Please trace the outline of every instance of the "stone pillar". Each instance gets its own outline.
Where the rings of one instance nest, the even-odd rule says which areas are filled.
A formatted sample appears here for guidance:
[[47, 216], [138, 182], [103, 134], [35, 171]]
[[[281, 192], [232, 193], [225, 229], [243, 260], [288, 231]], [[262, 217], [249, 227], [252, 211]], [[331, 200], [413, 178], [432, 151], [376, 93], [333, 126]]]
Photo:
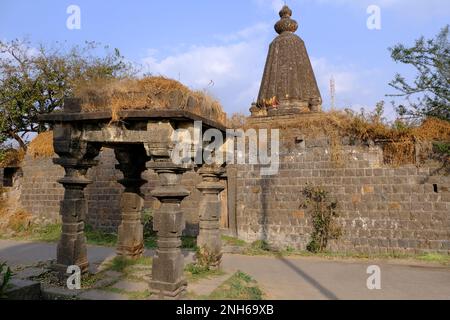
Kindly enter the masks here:
[[154, 221], [154, 230], [157, 231], [157, 249], [156, 254], [153, 260], [152, 277], [150, 284], [150, 289], [161, 299], [177, 299], [182, 298], [186, 290], [187, 283], [184, 277], [184, 258], [181, 251], [181, 239], [182, 233], [185, 228], [185, 218], [181, 206], [181, 201], [189, 195], [189, 191], [180, 185], [182, 174], [188, 169], [175, 165], [167, 159], [154, 161], [148, 166], [158, 174], [161, 185], [154, 190], [151, 194], [161, 202], [161, 207], [155, 212]]
[[219, 268], [222, 255], [221, 233], [220, 230], [221, 202], [219, 198], [219, 194], [224, 188], [223, 184], [219, 181], [221, 176], [225, 171], [225, 168], [214, 166], [203, 166], [198, 172], [202, 177], [202, 182], [196, 187], [202, 192], [203, 196], [199, 205], [199, 234], [197, 240], [197, 244], [200, 249], [197, 258], [199, 264], [207, 264], [211, 267]]
[[64, 186], [64, 197], [60, 205], [60, 212], [62, 219], [62, 232], [61, 237], [57, 246], [57, 262], [55, 266], [62, 276], [66, 275], [68, 266], [78, 265], [83, 273], [88, 270], [86, 239], [84, 232], [87, 209], [87, 200], [85, 199], [84, 190], [87, 185], [92, 182], [86, 178], [87, 170], [98, 163], [93, 160], [99, 153], [100, 149], [98, 145], [89, 144], [79, 140], [81, 132], [75, 128], [69, 125], [57, 125], [54, 130], [54, 145], [55, 151], [59, 156], [59, 158], [54, 159], [54, 163], [62, 166], [65, 170], [65, 177], [57, 181]]
[[141, 257], [144, 250], [143, 227], [141, 220], [142, 211], [144, 204], [144, 196], [139, 189], [148, 181], [141, 178], [141, 174], [146, 170], [146, 163], [148, 159], [143, 146], [132, 146], [128, 147], [119, 147], [115, 148], [116, 159], [120, 163], [115, 167], [123, 173], [124, 178], [118, 181], [125, 189], [121, 196], [120, 204], [122, 221], [118, 229], [117, 255], [133, 259], [137, 259]]

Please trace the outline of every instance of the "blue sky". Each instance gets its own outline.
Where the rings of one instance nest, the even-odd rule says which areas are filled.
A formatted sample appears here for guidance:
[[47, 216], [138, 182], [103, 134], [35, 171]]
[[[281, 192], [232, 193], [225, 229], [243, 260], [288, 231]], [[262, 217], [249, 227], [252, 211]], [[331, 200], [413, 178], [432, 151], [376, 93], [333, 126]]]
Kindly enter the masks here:
[[[146, 0], [110, 1], [96, 0], [43, 0], [39, 1], [11, 0], [0, 0], [0, 39], [5, 40], [28, 37], [35, 44], [41, 42], [50, 44], [56, 41], [67, 41], [70, 45], [94, 40], [120, 49], [127, 59], [140, 64], [145, 71], [172, 77], [196, 89], [205, 89], [220, 100], [228, 113], [237, 112], [247, 113], [251, 103], [257, 95], [269, 44], [276, 35], [272, 27], [279, 18], [277, 13], [283, 4], [283, 0], [168, 0], [162, 1]], [[297, 34], [305, 40], [323, 96], [325, 109], [329, 106], [329, 82], [331, 75], [336, 79], [337, 107], [351, 107], [355, 109], [365, 106], [372, 108], [378, 100], [391, 101], [384, 95], [393, 92], [388, 83], [397, 71], [409, 75], [412, 69], [392, 63], [387, 48], [399, 42], [410, 44], [421, 35], [431, 37], [437, 34], [442, 27], [450, 22], [450, 0], [288, 0], [288, 4], [294, 12], [293, 16], [300, 24]], [[67, 7], [72, 4], [81, 7], [81, 30], [70, 30], [66, 28]], [[369, 16], [366, 11], [368, 6], [373, 4], [381, 7], [381, 30], [369, 30], [365, 24]], [[388, 115], [393, 113], [387, 108]]]

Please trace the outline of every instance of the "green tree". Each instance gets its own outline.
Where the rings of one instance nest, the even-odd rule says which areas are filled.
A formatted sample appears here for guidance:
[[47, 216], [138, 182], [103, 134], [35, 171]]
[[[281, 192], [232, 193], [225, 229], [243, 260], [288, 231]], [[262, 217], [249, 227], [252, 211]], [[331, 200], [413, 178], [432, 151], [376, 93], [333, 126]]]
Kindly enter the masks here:
[[131, 65], [126, 62], [117, 49], [112, 51], [107, 47], [100, 48], [96, 42], [86, 42], [83, 47], [77, 46], [66, 49], [62, 43], [52, 47], [47, 47], [42, 45], [37, 48], [33, 48], [28, 41], [13, 40], [9, 42], [0, 42], [0, 144], [9, 139], [15, 139], [22, 149], [26, 150], [27, 145], [24, 136], [29, 133], [39, 133], [48, 129], [37, 121], [39, 115], [49, 113], [62, 107], [64, 102], [64, 98], [72, 95], [75, 84], [100, 78], [107, 78], [128, 76], [132, 71]]
[[398, 73], [389, 85], [398, 90], [399, 94], [390, 95], [390, 96], [403, 97], [409, 102], [408, 106], [401, 105], [397, 107], [397, 112], [401, 115], [409, 115], [415, 117], [427, 117], [431, 116], [436, 117], [450, 121], [450, 56], [449, 25], [446, 25], [434, 39], [427, 40], [423, 37], [415, 41], [414, 47], [409, 47], [399, 44], [389, 49], [392, 57], [394, 61], [410, 65], [414, 67], [418, 73], [413, 81], [409, 82]]

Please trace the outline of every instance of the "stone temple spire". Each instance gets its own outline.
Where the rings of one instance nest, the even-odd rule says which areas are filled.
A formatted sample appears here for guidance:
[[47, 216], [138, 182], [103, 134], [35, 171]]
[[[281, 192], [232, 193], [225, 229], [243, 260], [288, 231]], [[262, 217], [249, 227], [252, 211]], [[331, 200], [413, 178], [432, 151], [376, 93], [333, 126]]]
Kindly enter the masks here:
[[288, 6], [284, 6], [280, 12], [281, 19], [275, 24], [275, 30], [279, 34], [273, 41], [270, 46], [263, 77], [257, 102], [251, 107], [252, 116], [269, 116], [295, 114], [320, 111], [322, 101], [310, 60], [303, 40], [294, 34], [298, 28], [298, 23], [291, 18], [292, 12]]

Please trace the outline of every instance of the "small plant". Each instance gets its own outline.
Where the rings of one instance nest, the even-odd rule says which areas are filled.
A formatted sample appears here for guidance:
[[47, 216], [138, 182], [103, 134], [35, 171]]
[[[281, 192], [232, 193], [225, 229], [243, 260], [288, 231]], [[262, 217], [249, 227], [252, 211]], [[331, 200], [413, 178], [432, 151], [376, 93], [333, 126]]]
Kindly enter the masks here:
[[435, 142], [433, 145], [437, 153], [442, 154], [440, 155], [450, 156], [450, 143], [440, 142]]
[[201, 247], [203, 248], [197, 248], [196, 255], [196, 264], [199, 266], [208, 270], [218, 261], [218, 257], [216, 253], [212, 252], [211, 252], [205, 247]]
[[2, 262], [4, 263], [0, 263], [0, 299], [5, 299], [7, 298], [6, 294], [6, 290], [8, 289], [11, 278], [13, 273], [12, 273], [11, 269], [7, 266], [6, 262]]
[[264, 240], [259, 240], [252, 242], [245, 250], [245, 254], [252, 255], [264, 255], [277, 253], [277, 251], [271, 249], [269, 244]]
[[205, 273], [209, 271], [209, 267], [207, 266], [203, 266], [195, 263], [191, 263], [186, 265], [185, 270], [193, 275], [199, 275]]
[[85, 234], [87, 239], [87, 243], [93, 245], [103, 246], [107, 246], [112, 247], [116, 245], [117, 241], [117, 234], [107, 233], [100, 230], [96, 230], [90, 225], [86, 225], [85, 230]]
[[341, 229], [336, 225], [335, 220], [338, 216], [337, 211], [337, 202], [329, 199], [329, 193], [320, 187], [307, 186], [303, 191], [303, 194], [306, 199], [301, 206], [305, 209], [309, 209], [312, 215], [313, 231], [311, 240], [307, 247], [307, 250], [314, 253], [323, 252], [326, 248], [329, 240], [339, 238], [341, 234]]
[[148, 209], [144, 209], [142, 213], [142, 219], [144, 234], [144, 238], [156, 237], [156, 233], [153, 229], [153, 222], [154, 218], [152, 210]]
[[185, 266], [185, 271], [187, 272], [187, 276], [190, 281], [194, 281], [202, 279], [211, 277], [212, 276], [219, 276], [224, 274], [221, 270], [217, 269], [210, 269], [210, 266], [200, 265], [196, 263], [190, 263]]
[[258, 241], [254, 241], [251, 245], [251, 248], [255, 250], [268, 251], [270, 251], [270, 247], [268, 243], [264, 240], [256, 240]]
[[182, 248], [184, 249], [193, 250], [197, 250], [197, 238], [195, 237], [186, 236], [182, 237]]
[[287, 254], [291, 254], [295, 252], [295, 249], [293, 247], [289, 246], [287, 246], [285, 250], [286, 255]]

